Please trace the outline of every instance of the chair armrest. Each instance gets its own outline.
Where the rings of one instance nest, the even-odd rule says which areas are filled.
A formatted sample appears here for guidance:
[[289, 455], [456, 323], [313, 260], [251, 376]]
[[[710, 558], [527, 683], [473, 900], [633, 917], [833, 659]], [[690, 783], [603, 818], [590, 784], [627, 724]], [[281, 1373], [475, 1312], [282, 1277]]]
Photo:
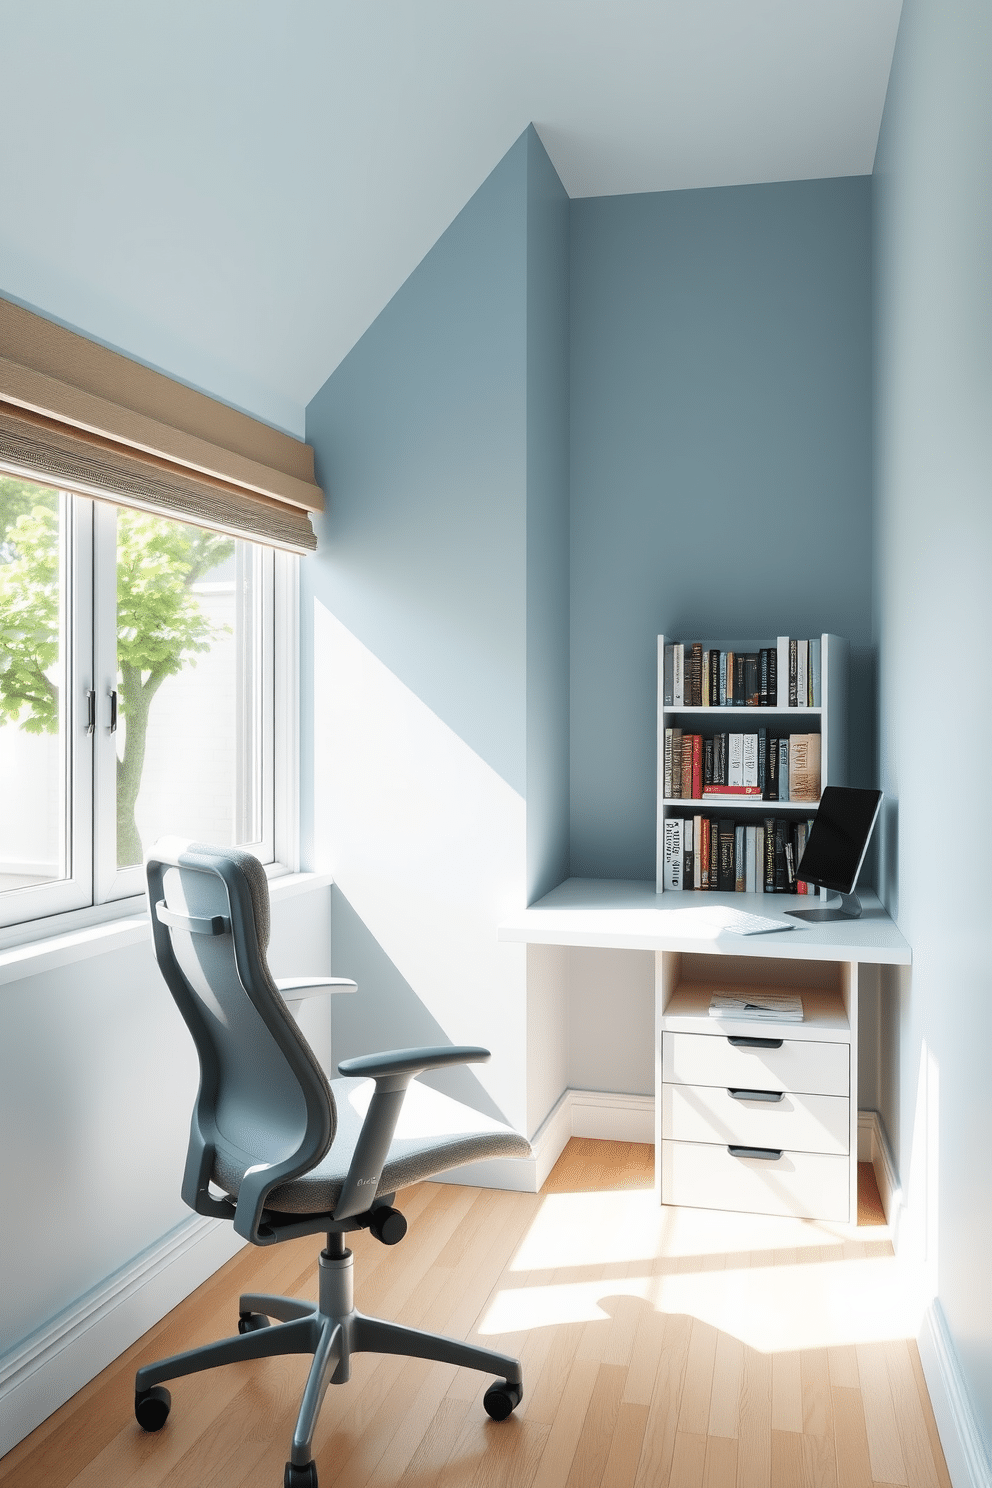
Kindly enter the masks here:
[[344, 1060], [337, 1066], [341, 1075], [372, 1077], [376, 1085], [334, 1213], [335, 1220], [343, 1220], [367, 1211], [375, 1198], [407, 1088], [412, 1079], [424, 1070], [472, 1062], [486, 1062], [491, 1053], [482, 1047], [451, 1046], [397, 1050]]
[[311, 976], [307, 977], [281, 978], [275, 979], [275, 983], [284, 999], [301, 1000], [306, 997], [337, 992], [357, 992], [357, 983], [350, 979], [338, 977]]
[[491, 1056], [489, 1050], [473, 1046], [436, 1046], [395, 1050], [347, 1059], [339, 1063], [338, 1070], [341, 1075], [373, 1078], [377, 1081], [392, 1076], [406, 1077], [402, 1086], [395, 1087], [405, 1089], [411, 1078], [422, 1071], [459, 1064], [488, 1061]]

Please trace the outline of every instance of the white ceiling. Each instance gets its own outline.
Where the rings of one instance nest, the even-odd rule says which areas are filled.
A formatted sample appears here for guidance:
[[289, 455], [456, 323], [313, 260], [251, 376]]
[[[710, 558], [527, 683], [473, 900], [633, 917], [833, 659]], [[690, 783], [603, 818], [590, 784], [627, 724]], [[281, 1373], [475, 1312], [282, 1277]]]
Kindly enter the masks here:
[[271, 421], [301, 433], [304, 406], [530, 121], [534, 122], [571, 197], [869, 173], [871, 169], [902, 0], [420, 0], [88, 0], [0, 0], [4, 147], [0, 153], [0, 291]]

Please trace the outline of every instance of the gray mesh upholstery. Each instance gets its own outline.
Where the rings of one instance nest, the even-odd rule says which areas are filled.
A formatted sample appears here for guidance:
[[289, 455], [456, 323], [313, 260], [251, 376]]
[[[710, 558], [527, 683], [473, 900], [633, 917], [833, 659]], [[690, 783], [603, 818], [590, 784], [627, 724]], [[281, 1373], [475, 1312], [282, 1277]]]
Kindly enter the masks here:
[[[406, 1093], [404, 1105], [379, 1186], [379, 1193], [388, 1193], [467, 1163], [500, 1157], [523, 1158], [531, 1155], [530, 1143], [516, 1131], [414, 1080]], [[338, 1133], [332, 1148], [316, 1167], [270, 1194], [267, 1205], [270, 1210], [294, 1214], [318, 1213], [333, 1209], [339, 1197], [373, 1087], [372, 1080], [338, 1078], [331, 1082], [338, 1116]], [[216, 1181], [235, 1199], [243, 1173], [235, 1167], [222, 1168], [219, 1160], [215, 1168]]]

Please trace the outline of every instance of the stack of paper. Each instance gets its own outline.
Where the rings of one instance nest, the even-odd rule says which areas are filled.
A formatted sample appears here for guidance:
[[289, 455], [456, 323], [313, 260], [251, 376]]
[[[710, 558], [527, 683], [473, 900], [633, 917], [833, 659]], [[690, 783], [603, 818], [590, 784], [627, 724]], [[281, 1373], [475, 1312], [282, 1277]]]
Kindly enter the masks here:
[[710, 1016], [721, 1018], [731, 1018], [762, 1022], [781, 1022], [798, 1023], [803, 1021], [803, 1006], [800, 997], [778, 994], [753, 994], [749, 996], [727, 993], [713, 993], [709, 1009]]

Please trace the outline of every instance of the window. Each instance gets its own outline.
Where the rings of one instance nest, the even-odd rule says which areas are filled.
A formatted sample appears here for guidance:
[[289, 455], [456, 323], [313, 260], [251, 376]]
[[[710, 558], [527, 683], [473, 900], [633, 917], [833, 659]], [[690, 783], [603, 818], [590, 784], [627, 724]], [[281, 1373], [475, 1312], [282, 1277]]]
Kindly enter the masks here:
[[284, 779], [292, 750], [286, 699], [293, 684], [291, 652], [297, 558], [215, 531], [56, 489], [0, 471], [0, 779], [4, 804], [0, 816], [0, 925], [11, 925], [142, 893], [142, 855], [160, 835], [173, 834], [249, 848], [266, 863], [291, 861], [291, 800], [273, 789], [277, 773]]

